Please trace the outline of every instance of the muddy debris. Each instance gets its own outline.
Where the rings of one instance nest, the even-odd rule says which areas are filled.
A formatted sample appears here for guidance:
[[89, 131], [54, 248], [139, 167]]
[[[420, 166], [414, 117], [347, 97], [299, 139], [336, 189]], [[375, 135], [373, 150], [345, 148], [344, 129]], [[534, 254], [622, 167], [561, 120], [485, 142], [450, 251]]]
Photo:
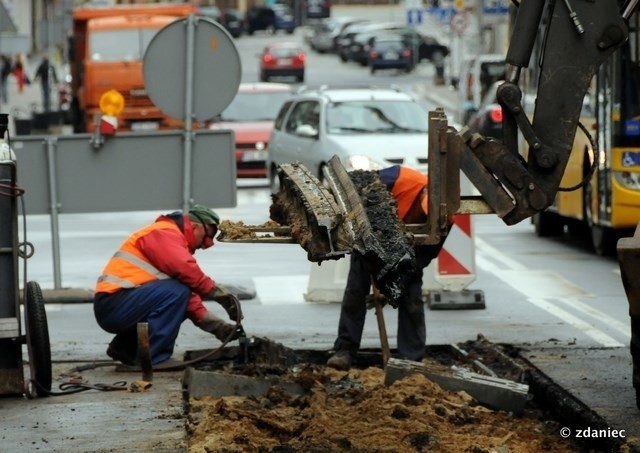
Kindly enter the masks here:
[[[421, 374], [414, 374], [385, 387], [385, 372], [381, 366], [371, 364], [344, 372], [308, 362], [285, 367], [261, 364], [242, 367], [225, 365], [225, 372], [272, 378], [274, 383], [266, 394], [259, 396], [235, 396], [191, 398], [188, 403], [188, 452], [420, 452], [435, 451], [444, 453], [463, 452], [486, 453], [573, 452], [582, 450], [581, 446], [560, 436], [559, 431], [562, 426], [541, 409], [530, 403], [520, 415], [490, 409], [478, 404], [468, 393], [446, 391]], [[304, 389], [304, 394], [286, 392], [277, 382], [294, 382]], [[443, 366], [432, 357], [423, 362], [432, 366]], [[482, 352], [478, 346], [476, 357]]]
[[[258, 238], [258, 235], [255, 230], [257, 228], [264, 228], [264, 229], [281, 227], [281, 225], [274, 221], [270, 220], [260, 225], [253, 226], [247, 225], [242, 221], [233, 221], [225, 220], [220, 223], [219, 228], [220, 234], [218, 238], [220, 241], [229, 240], [245, 240]], [[274, 237], [274, 234], [266, 233], [260, 235], [263, 237]]]
[[[327, 189], [300, 164], [291, 164], [292, 169], [280, 173], [280, 191], [272, 196], [270, 218], [278, 223], [290, 226], [292, 237], [307, 251], [308, 259], [313, 262], [339, 258], [349, 253], [362, 254], [379, 291], [393, 303], [399, 301], [402, 297], [408, 277], [421, 271], [417, 269], [410, 235], [406, 232], [405, 224], [397, 218], [397, 203], [380, 179], [378, 172], [357, 170], [347, 173], [353, 186], [344, 188], [346, 195], [355, 192], [362, 208], [352, 205], [346, 214], [338, 208], [333, 194]], [[345, 231], [354, 231], [352, 238], [337, 226], [351, 225]], [[327, 228], [326, 223], [330, 223], [332, 228]], [[343, 252], [337, 255], [336, 250]]]

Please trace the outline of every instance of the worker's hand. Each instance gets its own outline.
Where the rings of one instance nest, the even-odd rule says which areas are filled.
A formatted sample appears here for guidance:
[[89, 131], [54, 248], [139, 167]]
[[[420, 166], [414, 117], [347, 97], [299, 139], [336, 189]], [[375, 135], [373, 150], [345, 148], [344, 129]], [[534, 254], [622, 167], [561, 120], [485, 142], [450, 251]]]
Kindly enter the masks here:
[[236, 296], [232, 294], [225, 288], [219, 285], [218, 284], [210, 294], [210, 298], [219, 303], [225, 310], [229, 316], [230, 319], [237, 322], [243, 319], [243, 316], [240, 304]]
[[213, 334], [217, 338], [222, 341], [236, 339], [240, 336], [241, 330], [237, 329], [235, 325], [226, 323], [220, 318], [208, 311], [203, 318], [197, 325], [201, 329], [206, 332]]
[[221, 285], [216, 285], [215, 287], [210, 294], [211, 299], [216, 300], [220, 297], [228, 296], [230, 293], [226, 288]]
[[[379, 303], [381, 308], [385, 306], [390, 301], [384, 295], [380, 294], [376, 295], [372, 294], [370, 294], [366, 296], [365, 300], [367, 308], [368, 309], [374, 309], [377, 301]], [[394, 308], [396, 308], [395, 305]]]

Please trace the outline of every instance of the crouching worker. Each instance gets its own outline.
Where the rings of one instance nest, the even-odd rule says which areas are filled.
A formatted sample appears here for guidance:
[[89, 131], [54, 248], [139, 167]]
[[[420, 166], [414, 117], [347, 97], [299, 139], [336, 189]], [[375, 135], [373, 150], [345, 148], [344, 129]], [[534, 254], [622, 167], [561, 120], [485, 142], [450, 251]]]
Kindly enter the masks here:
[[137, 323], [148, 322], [151, 359], [153, 366], [168, 361], [171, 357], [181, 324], [187, 318], [200, 328], [214, 335], [221, 340], [237, 338], [235, 324], [227, 323], [207, 310], [203, 303], [203, 298], [215, 300], [225, 308], [231, 320], [238, 321], [243, 318], [240, 308], [229, 293], [203, 272], [193, 255], [197, 249], [206, 249], [214, 246], [214, 239], [220, 219], [214, 211], [202, 205], [196, 205], [185, 214], [179, 211], [158, 217], [155, 222], [140, 229], [129, 236], [107, 263], [97, 283], [94, 300], [94, 314], [101, 328], [116, 335], [109, 345], [106, 355], [127, 365], [137, 365]]
[[[360, 347], [367, 309], [367, 297], [370, 293], [372, 277], [363, 256], [355, 252], [351, 254], [350, 267], [341, 306], [337, 338], [334, 344], [334, 354], [329, 359], [326, 365], [341, 370], [347, 370], [351, 367], [352, 361]], [[424, 308], [422, 297], [422, 272], [439, 253], [447, 236], [444, 236], [438, 244], [415, 246], [414, 249], [418, 272], [407, 276], [405, 297], [398, 302], [397, 349], [399, 358], [417, 361], [422, 360], [426, 346], [426, 328]], [[397, 203], [397, 216], [406, 224], [418, 224], [427, 222], [428, 204], [427, 190], [428, 178], [418, 171], [408, 167], [396, 165], [378, 171], [380, 178]]]

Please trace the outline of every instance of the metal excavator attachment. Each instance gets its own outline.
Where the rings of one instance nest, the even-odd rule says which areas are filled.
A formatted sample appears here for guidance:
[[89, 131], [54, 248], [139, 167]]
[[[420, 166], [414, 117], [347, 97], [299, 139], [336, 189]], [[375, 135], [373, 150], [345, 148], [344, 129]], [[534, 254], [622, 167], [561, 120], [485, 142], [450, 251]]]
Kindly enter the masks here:
[[437, 170], [431, 173], [428, 188], [429, 215], [426, 224], [406, 225], [397, 218], [395, 201], [374, 171], [353, 171], [348, 173], [335, 155], [323, 170], [324, 183], [320, 181], [301, 163], [282, 164], [278, 169], [279, 191], [274, 195], [269, 217], [279, 225], [247, 226], [232, 225], [227, 230], [222, 222], [218, 238], [220, 242], [298, 243], [307, 251], [308, 259], [313, 262], [338, 259], [350, 253], [359, 253], [364, 257], [377, 288], [391, 303], [398, 302], [402, 296], [405, 279], [416, 271], [413, 246], [436, 244], [448, 233], [448, 217], [456, 213], [488, 213], [487, 203], [474, 197], [460, 197], [460, 140], [455, 140], [454, 131], [449, 127], [443, 109], [429, 112], [429, 167]]
[[270, 217], [281, 225], [290, 225], [292, 238], [306, 250], [310, 261], [317, 262], [339, 258], [354, 252], [363, 255], [378, 289], [393, 302], [401, 298], [406, 277], [416, 272], [414, 255], [410, 237], [396, 215], [395, 202], [375, 172], [355, 171], [349, 174], [342, 165], [335, 155], [324, 169], [325, 184], [321, 182], [300, 163], [282, 164], [278, 171], [280, 190], [274, 197]]

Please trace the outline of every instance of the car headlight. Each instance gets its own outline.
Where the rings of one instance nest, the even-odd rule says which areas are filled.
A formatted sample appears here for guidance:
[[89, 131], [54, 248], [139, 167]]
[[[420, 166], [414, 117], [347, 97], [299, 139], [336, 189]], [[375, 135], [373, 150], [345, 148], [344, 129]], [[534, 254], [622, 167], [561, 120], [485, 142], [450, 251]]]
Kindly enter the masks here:
[[361, 155], [353, 155], [355, 156], [350, 156], [345, 159], [344, 163], [346, 171], [357, 170], [364, 170], [368, 171], [377, 170], [390, 166], [381, 161], [376, 160], [367, 156]]

